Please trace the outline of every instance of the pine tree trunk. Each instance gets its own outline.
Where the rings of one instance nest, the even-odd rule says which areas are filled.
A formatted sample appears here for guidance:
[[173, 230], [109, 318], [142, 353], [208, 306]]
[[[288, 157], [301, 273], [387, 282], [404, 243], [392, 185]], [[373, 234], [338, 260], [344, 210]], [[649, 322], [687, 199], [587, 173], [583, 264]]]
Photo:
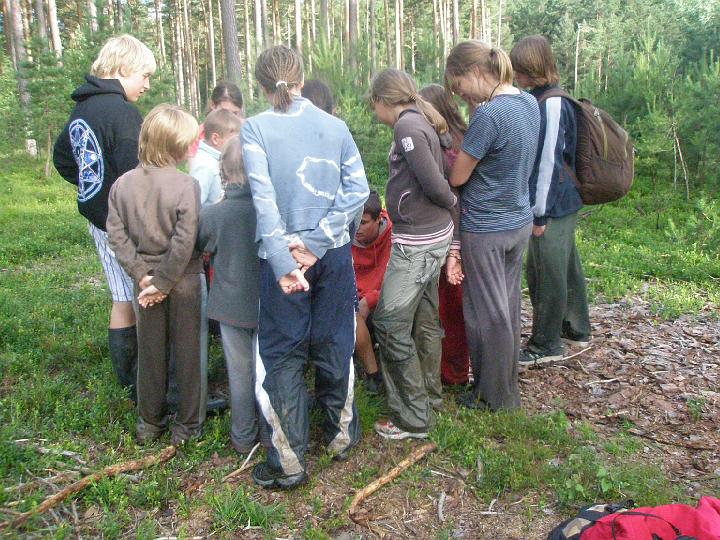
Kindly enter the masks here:
[[124, 13], [122, 4], [121, 0], [115, 0], [114, 9], [115, 29], [122, 29], [124, 26]]
[[282, 43], [282, 34], [280, 16], [280, 11], [279, 0], [273, 0], [272, 16], [273, 24], [273, 44], [277, 45]]
[[348, 41], [349, 56], [351, 73], [353, 78], [357, 79], [358, 61], [358, 0], [349, 0], [348, 7]]
[[239, 84], [242, 79], [242, 67], [240, 62], [235, 11], [235, 0], [221, 0], [221, 11], [223, 39], [226, 53], [226, 78], [231, 81]]
[[460, 25], [459, 4], [458, 0], [452, 0], [453, 20], [453, 45], [457, 44], [460, 40]]
[[302, 55], [303, 48], [302, 13], [302, 0], [295, 0], [294, 5], [295, 39], [295, 47], [298, 52]]
[[90, 28], [93, 33], [98, 32], [99, 28], [98, 26], [97, 7], [94, 0], [87, 0], [87, 7], [89, 20], [90, 24]]
[[250, 27], [250, 23], [249, 0], [243, 0], [244, 19], [245, 47], [246, 76], [249, 98], [253, 100], [252, 66], [252, 43]]
[[383, 0], [384, 7], [385, 31], [386, 54], [388, 67], [393, 65], [393, 59], [392, 36], [390, 19], [389, 8], [389, 2], [392, 0]]
[[500, 48], [502, 44], [501, 45], [502, 33], [502, 24], [503, 4], [503, 0], [499, 0], [499, 4], [497, 34], [497, 47]]
[[343, 23], [342, 42], [344, 49], [346, 52], [346, 58], [349, 58], [349, 0], [343, 0]]
[[261, 13], [262, 24], [261, 26], [263, 30], [263, 48], [267, 48], [272, 43], [270, 34], [271, 26], [269, 22], [271, 19], [271, 15], [269, 16], [267, 0], [261, 0], [261, 4], [262, 8]]
[[156, 25], [156, 34], [160, 49], [160, 53], [162, 64], [166, 64], [166, 59], [165, 40], [163, 23], [162, 18], [162, 0], [154, 0], [155, 11]]
[[471, 20], [470, 39], [478, 39], [478, 0], [472, 0], [471, 16]]
[[447, 0], [439, 0], [438, 2], [439, 30], [438, 35], [441, 42], [442, 48], [442, 57], [443, 59], [447, 58], [448, 52], [447, 25]]
[[48, 0], [48, 16], [51, 34], [52, 46], [56, 56], [61, 57], [63, 51], [59, 28], [57, 12], [56, 0]]
[[[215, 34], [214, 23], [213, 0], [208, 0], [208, 13], [207, 17], [208, 23], [208, 51], [210, 58], [210, 86], [214, 87], [217, 81], [217, 65], [215, 49]], [[159, 0], [156, 0], [157, 3]]]
[[48, 37], [47, 24], [45, 13], [43, 0], [35, 0], [35, 12], [37, 23], [38, 36], [42, 43], [45, 50], [47, 50]]
[[395, 67], [402, 70], [402, 62], [403, 58], [402, 51], [402, 29], [401, 25], [402, 15], [402, 0], [395, 0]]
[[415, 56], [416, 48], [416, 42], [415, 31], [414, 18], [411, 12], [409, 18], [410, 31], [410, 35], [411, 41], [410, 40], [411, 54], [411, 73], [414, 75], [416, 72], [416, 54]]
[[5, 43], [5, 49], [6, 53], [10, 58], [12, 62], [14, 70], [17, 70], [16, 59], [16, 55], [13, 42], [12, 17], [10, 10], [10, 1], [3, 1], [3, 35], [6, 36]]
[[255, 55], [258, 56], [262, 51], [264, 47], [264, 29], [262, 0], [254, 0], [255, 42]]
[[21, 10], [21, 5], [19, 0], [6, 0], [9, 4], [9, 9], [11, 20], [13, 47], [15, 51], [15, 62], [18, 81], [18, 88], [21, 106], [26, 114], [29, 113], [30, 99], [30, 95], [27, 89], [27, 80], [25, 77], [25, 64], [28, 60], [23, 31], [23, 14]]
[[320, 19], [321, 25], [322, 39], [326, 41], [329, 40], [330, 32], [329, 15], [329, 11], [328, 0], [320, 0]]
[[370, 36], [370, 54], [371, 66], [370, 75], [373, 77], [377, 70], [377, 28], [376, 5], [376, 0], [369, 0]]

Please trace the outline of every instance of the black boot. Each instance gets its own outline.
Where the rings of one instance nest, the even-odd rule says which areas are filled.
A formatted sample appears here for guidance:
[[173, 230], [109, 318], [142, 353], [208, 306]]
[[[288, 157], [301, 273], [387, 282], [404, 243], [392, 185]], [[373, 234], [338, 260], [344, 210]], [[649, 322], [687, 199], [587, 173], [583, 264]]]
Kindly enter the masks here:
[[136, 326], [108, 330], [108, 337], [110, 356], [113, 368], [118, 379], [121, 385], [130, 389], [130, 397], [135, 403], [137, 400], [136, 381], [137, 377], [137, 360], [138, 350]]

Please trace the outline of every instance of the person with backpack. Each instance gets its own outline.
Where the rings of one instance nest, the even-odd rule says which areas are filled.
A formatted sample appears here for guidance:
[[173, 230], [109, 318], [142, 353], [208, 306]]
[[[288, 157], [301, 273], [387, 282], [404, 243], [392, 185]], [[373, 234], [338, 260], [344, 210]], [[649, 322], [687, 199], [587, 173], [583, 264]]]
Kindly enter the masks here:
[[536, 160], [529, 182], [533, 220], [532, 235], [529, 243], [526, 267], [526, 274], [533, 311], [532, 334], [520, 355], [519, 366], [538, 366], [562, 359], [564, 354], [564, 342], [587, 347], [591, 333], [584, 273], [575, 241], [577, 214], [584, 204], [575, 182], [577, 131], [577, 119], [573, 102], [561, 95], [547, 96], [549, 92], [558, 89], [559, 77], [556, 63], [548, 40], [544, 36], [534, 35], [520, 40], [513, 48], [510, 55], [518, 85], [529, 89], [540, 105], [540, 134]]

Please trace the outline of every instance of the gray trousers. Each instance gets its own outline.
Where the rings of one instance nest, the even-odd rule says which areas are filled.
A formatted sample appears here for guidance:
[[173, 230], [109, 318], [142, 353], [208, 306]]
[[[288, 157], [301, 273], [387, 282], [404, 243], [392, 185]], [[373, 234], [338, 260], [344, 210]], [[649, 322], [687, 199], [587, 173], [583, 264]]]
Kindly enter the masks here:
[[562, 351], [561, 335], [565, 333], [570, 337], [585, 339], [591, 337], [587, 298], [584, 274], [575, 242], [575, 232], [577, 221], [577, 213], [560, 218], [552, 218], [548, 220], [544, 234], [539, 237], [531, 236], [528, 251], [526, 274], [533, 310], [532, 336], [528, 342], [529, 349], [539, 352], [553, 353]]
[[375, 336], [378, 341], [388, 404], [392, 421], [402, 429], [413, 432], [427, 432], [433, 422], [432, 405], [442, 401], [442, 388], [440, 373], [442, 331], [439, 318], [439, 275], [447, 254], [450, 243], [449, 239], [445, 241], [425, 246], [393, 245], [378, 304], [373, 316]]
[[[139, 423], [144, 423], [146, 429], [160, 432], [165, 430], [168, 422], [166, 396], [168, 381], [168, 349], [171, 345], [174, 352], [176, 379], [179, 392], [178, 410], [171, 430], [184, 438], [198, 434], [201, 426], [200, 413], [201, 388], [200, 351], [201, 274], [188, 274], [183, 276], [171, 291], [167, 298], [160, 303], [148, 308], [139, 307], [137, 311], [138, 353], [138, 403]], [[139, 292], [136, 284], [136, 297]]]
[[521, 275], [523, 255], [533, 226], [529, 224], [519, 229], [494, 233], [461, 233], [463, 270], [465, 275], [463, 283], [463, 309], [468, 347], [470, 353], [475, 384], [474, 390], [476, 397], [485, 401], [492, 410], [503, 408], [511, 409], [520, 407], [520, 397], [518, 385], [518, 365], [521, 331]]
[[258, 434], [258, 424], [256, 408], [255, 387], [255, 360], [253, 348], [254, 337], [256, 333], [255, 329], [237, 327], [220, 323], [220, 329], [228, 376], [231, 405], [231, 441], [234, 448], [240, 452], [249, 452], [255, 444]]

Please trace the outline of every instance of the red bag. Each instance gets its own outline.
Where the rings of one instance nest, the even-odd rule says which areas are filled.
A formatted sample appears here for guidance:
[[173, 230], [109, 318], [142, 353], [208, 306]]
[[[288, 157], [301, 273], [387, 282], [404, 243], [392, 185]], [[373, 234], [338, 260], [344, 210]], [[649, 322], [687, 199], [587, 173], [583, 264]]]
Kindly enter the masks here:
[[645, 507], [626, 511], [622, 511], [605, 516], [583, 531], [580, 540], [678, 540], [682, 539], [720, 540], [720, 499], [709, 497], [702, 497], [696, 508], [683, 504], [672, 504], [655, 507]]

